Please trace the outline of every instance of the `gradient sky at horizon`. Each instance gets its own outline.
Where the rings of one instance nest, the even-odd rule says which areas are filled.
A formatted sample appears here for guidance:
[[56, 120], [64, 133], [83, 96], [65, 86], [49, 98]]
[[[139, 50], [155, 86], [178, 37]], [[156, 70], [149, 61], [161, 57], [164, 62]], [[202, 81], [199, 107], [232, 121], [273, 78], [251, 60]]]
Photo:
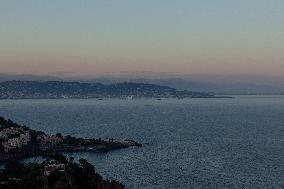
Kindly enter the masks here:
[[84, 0], [65, 0], [55, 1], [33, 0], [26, 1], [14, 0], [2, 0], [0, 4], [0, 73], [37, 74], [44, 74], [69, 73], [74, 75], [97, 74], [108, 72], [136, 71], [175, 72], [186, 74], [225, 74], [284, 75], [284, 0], [175, 0]]

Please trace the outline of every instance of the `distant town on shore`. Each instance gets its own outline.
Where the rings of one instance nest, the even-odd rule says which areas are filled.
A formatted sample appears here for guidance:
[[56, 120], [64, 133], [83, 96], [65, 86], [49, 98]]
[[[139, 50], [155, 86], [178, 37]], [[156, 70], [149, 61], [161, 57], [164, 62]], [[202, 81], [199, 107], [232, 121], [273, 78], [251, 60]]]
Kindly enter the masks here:
[[220, 96], [216, 96], [212, 93], [200, 92], [196, 92], [184, 90], [179, 90], [167, 86], [163, 86], [145, 83], [132, 83], [126, 82], [108, 85], [99, 83], [68, 82], [56, 81], [47, 81], [43, 82], [35, 81], [8, 81], [0, 83], [0, 99], [69, 99], [67, 98], [76, 99], [84, 99], [95, 98], [99, 99], [108, 98], [120, 98], [124, 99], [145, 98], [213, 98], [220, 98]]

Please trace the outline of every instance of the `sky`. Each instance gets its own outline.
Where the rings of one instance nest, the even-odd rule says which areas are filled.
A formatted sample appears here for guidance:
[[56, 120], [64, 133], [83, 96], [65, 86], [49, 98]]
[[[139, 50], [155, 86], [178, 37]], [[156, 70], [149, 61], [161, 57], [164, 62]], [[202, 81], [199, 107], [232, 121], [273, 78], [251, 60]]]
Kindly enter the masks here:
[[242, 74], [276, 76], [284, 75], [284, 0], [278, 0], [149, 0], [61, 0], [57, 1], [37, 0], [22, 1], [18, 0], [1, 0], [0, 5], [0, 73], [52, 75], [98, 75], [103, 73], [122, 72], [146, 72], [196, 74]]

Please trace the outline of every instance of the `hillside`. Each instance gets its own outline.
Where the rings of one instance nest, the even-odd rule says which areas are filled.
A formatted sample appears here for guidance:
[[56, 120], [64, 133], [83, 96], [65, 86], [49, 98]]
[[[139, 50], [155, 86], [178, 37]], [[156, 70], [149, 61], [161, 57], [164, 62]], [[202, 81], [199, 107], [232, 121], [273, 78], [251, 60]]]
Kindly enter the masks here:
[[93, 165], [92, 165], [85, 159], [80, 159], [78, 163], [74, 161], [74, 158], [70, 157], [69, 159], [62, 155], [58, 154], [50, 155], [46, 160], [41, 163], [33, 162], [26, 164], [21, 163], [14, 161], [7, 163], [4, 169], [0, 171], [0, 189], [7, 189], [5, 188], [14, 189], [76, 189], [83, 188], [106, 189], [125, 189], [125, 186], [117, 181], [111, 180], [113, 181], [106, 180], [99, 174], [96, 171]]
[[50, 153], [67, 152], [87, 151], [100, 152], [104, 152], [117, 149], [127, 148], [133, 146], [142, 146], [142, 145], [132, 140], [120, 140], [120, 141], [113, 139], [104, 140], [100, 139], [92, 139], [76, 138], [69, 135], [64, 136], [60, 133], [54, 135], [50, 135], [40, 131], [33, 130], [28, 127], [17, 124], [10, 120], [7, 120], [1, 117], [0, 118], [0, 164], [12, 160], [18, 160], [40, 155], [45, 155]]
[[48, 99], [71, 98], [138, 98], [191, 98], [202, 97], [200, 98], [215, 97], [208, 93], [193, 92], [189, 91], [182, 90], [178, 90], [170, 87], [143, 83], [126, 83], [128, 82], [107, 85], [99, 83], [88, 83], [72, 82], [50, 81], [45, 82], [33, 81], [9, 81], [0, 83], [0, 99]]

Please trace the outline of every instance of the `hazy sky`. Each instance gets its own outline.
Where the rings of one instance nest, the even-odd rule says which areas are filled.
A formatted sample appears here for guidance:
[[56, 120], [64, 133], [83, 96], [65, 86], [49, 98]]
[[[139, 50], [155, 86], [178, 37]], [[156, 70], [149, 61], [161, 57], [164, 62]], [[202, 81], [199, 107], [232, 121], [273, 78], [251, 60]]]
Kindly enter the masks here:
[[126, 71], [177, 72], [188, 74], [235, 74], [284, 75], [284, 0], [278, 0], [57, 0], [31, 0], [27, 1], [17, 0], [1, 0], [0, 5], [0, 73], [41, 74], [72, 73], [76, 75]]

